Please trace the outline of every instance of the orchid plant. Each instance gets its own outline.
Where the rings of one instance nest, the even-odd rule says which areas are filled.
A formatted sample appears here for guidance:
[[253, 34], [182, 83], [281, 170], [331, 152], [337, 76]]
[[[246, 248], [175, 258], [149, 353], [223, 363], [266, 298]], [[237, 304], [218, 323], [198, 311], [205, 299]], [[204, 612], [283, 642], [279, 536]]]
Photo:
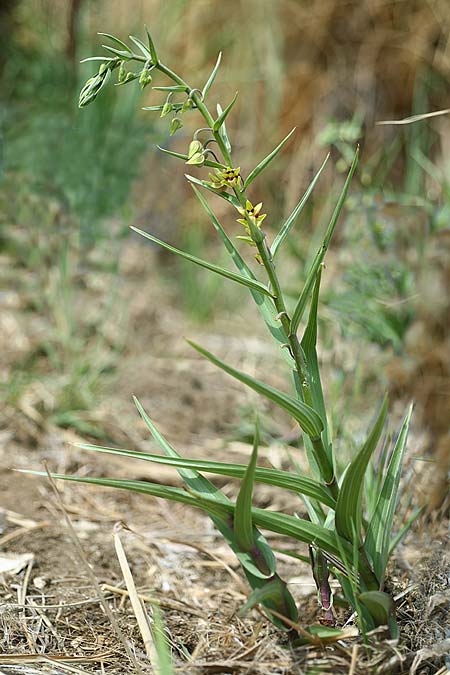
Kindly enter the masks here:
[[[366, 440], [343, 471], [335, 452], [324, 399], [317, 350], [319, 296], [324, 259], [343, 206], [359, 158], [356, 150], [349, 172], [293, 310], [289, 312], [277, 267], [282, 248], [325, 167], [326, 159], [270, 245], [264, 227], [266, 216], [261, 202], [253, 204], [248, 193], [262, 172], [266, 170], [292, 137], [294, 129], [246, 176], [234, 160], [226, 122], [236, 103], [237, 93], [226, 107], [208, 105], [221, 61], [221, 54], [203, 88], [193, 87], [161, 61], [148, 29], [146, 43], [131, 35], [132, 48], [117, 37], [104, 33], [106, 55], [84, 59], [101, 62], [97, 73], [87, 81], [80, 94], [80, 107], [91, 104], [117, 72], [117, 85], [123, 86], [136, 81], [141, 87], [164, 93], [165, 101], [146, 108], [170, 119], [170, 135], [182, 128], [185, 115], [197, 115], [202, 121], [184, 153], [159, 148], [190, 167], [210, 169], [208, 177], [185, 175], [236, 269], [232, 271], [194, 256], [133, 227], [137, 233], [173, 253], [248, 289], [277, 348], [281, 349], [291, 373], [290, 394], [238, 370], [194, 342], [189, 343], [204, 358], [286, 411], [298, 425], [310, 466], [308, 476], [295, 467], [290, 471], [258, 466], [258, 427], [256, 423], [253, 449], [247, 465], [185, 458], [168, 442], [136, 399], [137, 408], [162, 454], [151, 454], [130, 450], [81, 444], [82, 449], [173, 466], [184, 481], [185, 489], [145, 481], [58, 475], [61, 479], [118, 488], [183, 503], [206, 512], [237, 557], [251, 589], [243, 611], [258, 605], [271, 622], [295, 639], [315, 644], [334, 639], [342, 633], [336, 628], [330, 577], [338, 579], [343, 602], [357, 614], [360, 629], [366, 631], [384, 624], [393, 637], [397, 633], [393, 598], [384, 590], [387, 563], [393, 548], [410, 525], [411, 520], [393, 535], [393, 524], [411, 411], [410, 407], [393, 442], [386, 431], [387, 399], [382, 401]], [[276, 551], [261, 530], [288, 540], [283, 552], [303, 560], [297, 546], [306, 544], [323, 614], [320, 625], [301, 626], [297, 605], [285, 581], [277, 573]], [[255, 481], [293, 492], [303, 500], [307, 517], [277, 512], [252, 506]], [[212, 210], [206, 194], [212, 193], [227, 202], [243, 229], [237, 239], [253, 249], [261, 274], [256, 275], [246, 259], [246, 248], [233, 241]], [[203, 474], [214, 474], [239, 479], [240, 485], [236, 500], [232, 501]], [[161, 75], [167, 82], [156, 87], [152, 80]], [[372, 475], [368, 490], [366, 477]], [[378, 464], [373, 472], [376, 455]]]

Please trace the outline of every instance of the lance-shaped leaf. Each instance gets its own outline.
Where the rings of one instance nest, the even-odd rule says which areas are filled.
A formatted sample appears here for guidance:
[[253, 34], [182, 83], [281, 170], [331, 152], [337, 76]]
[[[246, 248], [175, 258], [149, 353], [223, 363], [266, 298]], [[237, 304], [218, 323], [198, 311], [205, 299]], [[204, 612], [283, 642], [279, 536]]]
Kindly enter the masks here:
[[172, 92], [176, 93], [179, 92], [186, 92], [187, 89], [186, 86], [180, 85], [169, 85], [165, 86], [155, 86], [151, 88], [154, 90], [166, 92]]
[[262, 160], [248, 176], [244, 183], [244, 191], [254, 180], [268, 165], [276, 156], [281, 150], [288, 141], [296, 129], [295, 126], [291, 131], [280, 143], [273, 151]]
[[124, 50], [129, 53], [130, 57], [132, 54], [132, 52], [128, 45], [115, 36], [108, 33], [100, 32], [97, 34], [106, 37], [116, 44]]
[[319, 178], [328, 160], [330, 155], [328, 154], [310, 184], [306, 191], [285, 222], [280, 229], [270, 248], [274, 259], [282, 244], [301, 213]]
[[[229, 139], [226, 127], [225, 121], [223, 121], [218, 131], [219, 135], [221, 138], [229, 154], [231, 154], [231, 143]], [[223, 115], [223, 111], [220, 105], [221, 104], [217, 104], [217, 111], [219, 118]]]
[[[186, 154], [180, 153], [166, 149], [160, 146], [157, 146], [158, 149], [166, 154], [182, 160], [187, 163], [190, 157]], [[210, 167], [224, 169], [223, 165], [217, 162], [210, 160], [206, 160], [202, 163], [206, 166]]]
[[240, 611], [240, 615], [243, 615], [258, 604], [261, 604], [269, 610], [270, 620], [277, 625], [286, 629], [291, 627], [282, 623], [279, 618], [270, 614], [270, 608], [281, 614], [293, 622], [297, 622], [298, 618], [298, 613], [296, 605], [291, 595], [287, 590], [286, 583], [276, 575], [268, 582], [253, 591]]
[[129, 36], [130, 40], [135, 44], [144, 56], [148, 60], [152, 61], [152, 57], [150, 52], [147, 46], [138, 38], [134, 36], [130, 35]]
[[[142, 110], [149, 111], [161, 112], [164, 108], [164, 105], [156, 105], [152, 106], [148, 106], [142, 107]], [[178, 112], [182, 110], [183, 104], [171, 103], [172, 109], [174, 112]], [[184, 155], [180, 156], [179, 157], [179, 158], [183, 158], [186, 156]]]
[[119, 50], [111, 46], [102, 44], [102, 47], [114, 55], [126, 60], [130, 59], [133, 53], [129, 51]]
[[236, 379], [244, 383], [250, 388], [264, 396], [282, 408], [292, 416], [299, 424], [302, 429], [313, 439], [319, 438], [323, 428], [323, 424], [321, 418], [311, 407], [268, 385], [228, 365], [208, 351], [204, 349], [192, 341], [188, 340], [189, 344], [207, 359]]
[[252, 509], [253, 489], [255, 478], [259, 440], [259, 429], [258, 420], [256, 420], [254, 442], [251, 457], [248, 465], [243, 476], [241, 485], [236, 502], [234, 518], [234, 532], [236, 541], [238, 546], [241, 551], [247, 552], [251, 555], [260, 571], [264, 573], [268, 576], [272, 576], [275, 571], [276, 565], [274, 556], [270, 546], [260, 546], [257, 537], [257, 530], [254, 529], [252, 518]]
[[364, 607], [369, 611], [370, 615], [374, 622], [375, 626], [381, 626], [386, 625], [389, 629], [391, 638], [396, 639], [399, 634], [398, 627], [395, 619], [393, 599], [388, 594], [381, 591], [368, 591], [360, 594], [358, 598]]
[[324, 430], [323, 437], [325, 447], [329, 455], [330, 443], [326, 411], [321, 380], [317, 354], [317, 322], [318, 306], [321, 278], [321, 268], [319, 268], [316, 278], [312, 296], [307, 325], [302, 339], [301, 344], [305, 358], [310, 379], [310, 390], [315, 410], [320, 414], [324, 425]]
[[91, 56], [93, 57], [88, 57], [81, 60], [80, 59], [80, 63], [93, 62], [97, 62], [98, 61], [114, 63], [118, 61], [119, 59], [120, 58], [116, 57], [110, 59], [104, 56]]
[[[203, 472], [240, 479], [244, 476], [247, 465], [212, 461], [200, 459], [188, 459], [177, 455], [163, 456], [137, 451], [132, 451], [124, 449], [99, 446], [90, 444], [76, 443], [76, 447], [89, 451], [93, 451], [147, 461], [154, 463], [197, 472]], [[270, 485], [299, 494], [306, 495], [334, 509], [336, 504], [329, 491], [322, 485], [309, 477], [292, 473], [287, 471], [263, 467], [255, 467], [255, 482]], [[156, 434], [158, 429], [152, 424], [152, 434]], [[161, 446], [161, 440], [157, 442]]]
[[[232, 517], [227, 516], [221, 511], [210, 511], [206, 509], [215, 525], [237, 557], [242, 566], [252, 588], [257, 587], [260, 579], [268, 577], [265, 573], [260, 571], [251, 554], [240, 549], [236, 541], [233, 530]], [[197, 499], [207, 497], [220, 504], [231, 504], [230, 500], [215, 486], [197, 471], [190, 468], [179, 468], [178, 473]], [[182, 459], [177, 451], [173, 448], [159, 431], [138, 400], [134, 396], [134, 401], [139, 412], [153, 438], [166, 455], [166, 459], [173, 458], [178, 460]], [[258, 543], [258, 547], [263, 550], [269, 546], [262, 534], [255, 529], [255, 538]]]
[[145, 26], [149, 47], [149, 48], [151, 55], [151, 59], [154, 65], [157, 65], [159, 61], [155, 47], [154, 43], [148, 28], [149, 27]]
[[326, 231], [323, 241], [315, 257], [306, 279], [304, 287], [294, 310], [291, 321], [290, 334], [296, 333], [301, 320], [314, 284], [317, 273], [324, 259], [332, 236], [347, 195], [351, 180], [357, 165], [359, 150], [357, 148], [353, 161], [343, 188]]
[[[219, 190], [211, 186], [211, 184], [206, 181], [197, 178], [188, 174], [185, 174], [186, 179], [191, 183], [197, 197], [213, 222], [214, 226], [216, 227], [214, 220], [216, 220], [214, 215], [207, 203], [199, 191], [194, 188], [194, 184], [200, 186], [223, 199], [231, 204], [236, 208], [240, 206], [240, 202], [234, 195], [223, 190]], [[228, 252], [230, 252], [227, 247]]]
[[257, 290], [261, 293], [271, 296], [271, 293], [267, 287], [261, 282], [247, 278], [225, 269], [196, 257], [184, 251], [175, 248], [153, 236], [131, 225], [131, 227], [134, 231], [169, 251], [178, 255], [183, 258], [219, 275], [243, 285]]
[[335, 514], [335, 521], [337, 532], [351, 542], [354, 532], [358, 546], [362, 543], [361, 529], [362, 525], [362, 498], [364, 483], [364, 478], [367, 466], [377, 446], [385, 424], [387, 413], [387, 396], [385, 396], [382, 405], [368, 437], [361, 449], [351, 462], [346, 471], [341, 486], [337, 502]]
[[229, 105], [222, 112], [219, 116], [214, 122], [213, 127], [213, 131], [218, 132], [221, 127], [224, 123], [228, 115], [232, 109], [236, 101], [238, 96], [238, 92], [237, 91]]
[[381, 490], [374, 513], [368, 527], [365, 543], [365, 549], [372, 562], [377, 579], [382, 584], [389, 555], [392, 525], [396, 507], [403, 459], [412, 411], [412, 404], [407, 412], [395, 443], [391, 458], [388, 465]]
[[220, 66], [222, 56], [222, 52], [219, 52], [217, 60], [215, 65], [202, 91], [202, 98], [204, 101], [216, 77], [218, 70]]

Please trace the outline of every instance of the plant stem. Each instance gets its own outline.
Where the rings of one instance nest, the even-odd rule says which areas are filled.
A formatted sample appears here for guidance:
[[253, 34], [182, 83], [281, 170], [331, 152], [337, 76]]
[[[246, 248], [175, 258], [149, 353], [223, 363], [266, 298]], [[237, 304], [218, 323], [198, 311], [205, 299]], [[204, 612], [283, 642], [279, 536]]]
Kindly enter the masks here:
[[[297, 335], [291, 333], [291, 319], [288, 314], [281, 287], [271, 253], [266, 240], [266, 235], [253, 225], [246, 213], [247, 196], [245, 191], [235, 187], [234, 192], [242, 207], [251, 232], [270, 282], [274, 297], [274, 303], [280, 320], [288, 340], [287, 346], [294, 361], [301, 385], [299, 395], [305, 403], [314, 408], [308, 370], [304, 353]], [[214, 119], [198, 91], [192, 88], [179, 76], [166, 66], [160, 62], [155, 66], [174, 82], [184, 88], [187, 94], [191, 97], [208, 126], [211, 130], [228, 167], [234, 168], [230, 153], [219, 132], [213, 129]], [[327, 453], [321, 435], [317, 438], [310, 438], [322, 478], [329, 489], [333, 497], [337, 498], [339, 490], [335, 476], [333, 464]]]

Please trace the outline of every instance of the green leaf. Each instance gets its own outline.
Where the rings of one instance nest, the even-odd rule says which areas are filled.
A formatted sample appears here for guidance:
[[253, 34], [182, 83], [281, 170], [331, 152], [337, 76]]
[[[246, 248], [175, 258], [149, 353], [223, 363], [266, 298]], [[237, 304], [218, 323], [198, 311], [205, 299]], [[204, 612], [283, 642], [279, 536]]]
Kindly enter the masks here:
[[[162, 456], [136, 451], [131, 451], [124, 449], [99, 446], [89, 444], [77, 443], [76, 447], [89, 451], [93, 451], [127, 457], [188, 470], [194, 473], [198, 471], [240, 479], [245, 475], [246, 466], [242, 464], [219, 462], [197, 459], [188, 459], [181, 457], [178, 453], [167, 456]], [[336, 505], [335, 501], [326, 488], [316, 481], [306, 476], [299, 475], [286, 471], [263, 467], [255, 467], [255, 478], [256, 482], [274, 486], [299, 494], [304, 494], [334, 509]], [[157, 428], [150, 421], [146, 424], [151, 430], [152, 435], [157, 434]], [[161, 440], [154, 437], [160, 446], [167, 453]], [[139, 407], [141, 415], [145, 415]], [[153, 425], [151, 429], [149, 423]]]
[[132, 56], [132, 52], [128, 51], [119, 50], [113, 47], [106, 45], [101, 44], [101, 46], [108, 51], [117, 56], [123, 59], [129, 60]]
[[142, 53], [146, 59], [152, 61], [152, 57], [150, 52], [146, 45], [138, 38], [134, 36], [130, 35], [129, 36], [130, 40], [135, 44]]
[[230, 103], [214, 122], [213, 127], [213, 131], [218, 132], [221, 127], [225, 121], [226, 118], [230, 112], [234, 105], [236, 101], [238, 96], [238, 92], [237, 91], [234, 97]]
[[[194, 184], [204, 188], [205, 189], [227, 201], [235, 207], [241, 206], [239, 200], [232, 194], [225, 191], [221, 191], [214, 188], [206, 181], [197, 178], [188, 174], [185, 174], [186, 179], [192, 184]], [[215, 217], [210, 208], [204, 206], [205, 210], [207, 210], [208, 215], [212, 213], [211, 220]], [[196, 196], [201, 200], [199, 196], [200, 193], [194, 188]], [[206, 205], [206, 200], [202, 197], [203, 201], [202, 206], [204, 202]]]
[[220, 66], [222, 56], [222, 52], [219, 52], [217, 60], [212, 72], [211, 73], [202, 91], [202, 99], [204, 100], [206, 97], [214, 81]]
[[243, 187], [245, 191], [248, 187], [254, 180], [266, 167], [276, 156], [281, 150], [290, 138], [296, 129], [295, 126], [291, 131], [272, 152], [263, 159], [255, 168], [249, 175], [245, 181]]
[[351, 462], [344, 475], [337, 502], [335, 516], [336, 531], [350, 542], [354, 531], [359, 546], [362, 542], [362, 496], [364, 484], [364, 477], [367, 466], [376, 448], [380, 438], [386, 421], [387, 411], [387, 396], [385, 396], [381, 407], [371, 431], [366, 441], [358, 453]]
[[254, 289], [271, 297], [271, 294], [267, 287], [261, 282], [247, 278], [198, 258], [188, 253], [175, 248], [151, 235], [131, 225], [131, 229], [146, 238], [155, 243], [187, 260], [218, 274], [224, 277], [240, 284]]
[[350, 169], [342, 191], [332, 216], [321, 245], [316, 255], [306, 279], [305, 284], [292, 316], [290, 331], [291, 335], [296, 333], [303, 315], [305, 309], [318, 271], [324, 259], [333, 233], [346, 198], [350, 184], [358, 162], [359, 149], [357, 149]]
[[[231, 154], [231, 150], [232, 150], [230, 141], [227, 132], [225, 121], [224, 121], [220, 127], [218, 131], [219, 134], [229, 154]], [[220, 105], [221, 104], [217, 104], [217, 112], [219, 116], [219, 117], [223, 115], [223, 111]]]
[[132, 55], [132, 51], [128, 46], [127, 44], [122, 41], [118, 38], [112, 35], [107, 33], [100, 32], [97, 34], [106, 37], [122, 48], [126, 51], [127, 51], [129, 55]]
[[248, 465], [244, 473], [241, 485], [236, 502], [234, 518], [234, 533], [236, 541], [240, 551], [248, 552], [254, 561], [256, 566], [261, 573], [269, 577], [275, 573], [276, 563], [274, 555], [270, 547], [265, 540], [259, 541], [259, 533], [253, 525], [252, 516], [252, 502], [256, 468], [258, 447], [259, 443], [259, 429], [258, 420], [256, 420], [254, 441], [252, 454]]
[[166, 86], [155, 86], [151, 88], [154, 90], [166, 92], [185, 92], [187, 91], [187, 87], [182, 85], [170, 85]]
[[105, 56], [94, 56], [92, 57], [88, 57], [81, 60], [80, 63], [99, 61], [105, 62], [106, 61], [116, 62], [118, 59], [118, 57], [111, 59]]
[[[286, 344], [287, 340], [287, 336], [277, 316], [277, 312], [271, 299], [264, 295], [250, 288], [250, 291], [260, 313], [272, 337], [280, 347]], [[196, 195], [210, 217], [214, 226], [238, 270], [245, 276], [249, 278], [255, 278], [252, 272], [240, 254], [234, 243], [229, 237], [209, 207], [205, 199], [197, 189], [193, 186]], [[297, 377], [294, 362], [288, 350], [283, 348], [282, 355], [285, 360], [292, 371], [294, 383]], [[192, 177], [188, 177], [189, 180], [198, 184], [196, 179], [192, 180]]]
[[271, 250], [272, 258], [275, 258], [276, 255], [281, 246], [303, 209], [317, 182], [328, 160], [330, 155], [328, 154], [306, 191], [294, 209], [281, 228], [274, 240], [271, 246]]
[[155, 46], [148, 28], [146, 25], [145, 28], [149, 45], [149, 49], [151, 54], [151, 59], [154, 65], [157, 65], [159, 61], [155, 47]]
[[310, 389], [314, 408], [321, 416], [324, 426], [324, 432], [323, 437], [325, 447], [331, 460], [330, 443], [326, 411], [324, 400], [317, 354], [317, 322], [318, 306], [321, 278], [321, 268], [319, 268], [316, 278], [309, 313], [308, 322], [301, 343], [306, 362], [310, 380]]
[[[163, 110], [164, 106], [165, 105], [155, 105], [153, 106], [148, 106], [142, 107], [142, 110], [149, 111], [161, 112]], [[178, 112], [182, 110], [183, 104], [171, 103], [172, 109], [174, 112]]]
[[368, 527], [365, 543], [365, 549], [373, 564], [375, 574], [381, 585], [388, 561], [392, 527], [396, 506], [404, 453], [412, 411], [412, 404], [406, 414], [399, 433], [387, 468], [382, 487], [373, 516]]
[[[166, 149], [160, 146], [156, 146], [159, 150], [166, 154], [182, 160], [186, 163], [189, 159], [187, 154], [180, 153]], [[217, 162], [210, 160], [205, 160], [203, 165], [210, 167], [224, 169], [223, 165]]]
[[298, 621], [298, 613], [297, 608], [293, 599], [287, 588], [286, 583], [279, 578], [278, 574], [272, 579], [253, 591], [238, 614], [243, 615], [258, 604], [263, 604], [269, 611], [270, 620], [277, 626], [286, 630], [291, 628], [285, 625], [279, 618], [270, 615], [270, 608], [276, 611], [294, 622]]
[[[213, 484], [192, 468], [186, 468], [186, 460], [183, 461], [179, 454], [158, 430], [138, 400], [134, 396], [134, 401], [141, 416], [154, 439], [166, 455], [164, 459], [168, 462], [170, 458], [179, 465], [178, 472], [190, 490], [199, 498], [206, 496], [221, 504], [231, 504], [230, 500]], [[209, 513], [215, 525], [237, 557], [245, 572], [250, 584], [254, 587], [261, 578], [267, 578], [266, 573], [261, 571], [249, 552], [241, 550], [236, 541], [232, 525], [232, 520], [222, 514]], [[264, 550], [269, 548], [265, 538], [255, 529], [255, 538], [258, 548]], [[187, 463], [188, 467], [192, 467], [192, 463]]]
[[367, 608], [374, 622], [375, 626], [389, 626], [391, 638], [395, 639], [399, 636], [398, 627], [395, 620], [393, 599], [388, 594], [381, 591], [368, 591], [363, 593], [359, 594], [358, 598], [362, 605]]
[[188, 339], [189, 344], [207, 359], [236, 379], [242, 382], [255, 391], [264, 396], [278, 405], [291, 415], [298, 422], [300, 426], [311, 438], [315, 439], [319, 438], [324, 426], [319, 416], [312, 408], [301, 401], [297, 400], [282, 392], [228, 365], [214, 355]]

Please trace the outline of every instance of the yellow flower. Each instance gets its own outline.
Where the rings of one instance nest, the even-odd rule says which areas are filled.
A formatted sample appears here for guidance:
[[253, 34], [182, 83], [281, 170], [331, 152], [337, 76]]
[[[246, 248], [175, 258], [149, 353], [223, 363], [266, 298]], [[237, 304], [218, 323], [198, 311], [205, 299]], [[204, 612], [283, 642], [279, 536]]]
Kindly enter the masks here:
[[240, 167], [233, 168], [229, 167], [224, 168], [226, 169], [215, 169], [215, 174], [210, 174], [211, 183], [210, 181], [209, 185], [215, 189], [219, 189], [223, 187], [233, 187], [239, 185], [241, 180], [240, 173]]
[[245, 210], [239, 206], [237, 210], [240, 214], [245, 217], [236, 221], [243, 224], [246, 231], [249, 236], [251, 235], [250, 229], [248, 221], [249, 219], [255, 227], [260, 228], [261, 224], [266, 217], [267, 214], [261, 214], [262, 202], [254, 206], [247, 199]]

